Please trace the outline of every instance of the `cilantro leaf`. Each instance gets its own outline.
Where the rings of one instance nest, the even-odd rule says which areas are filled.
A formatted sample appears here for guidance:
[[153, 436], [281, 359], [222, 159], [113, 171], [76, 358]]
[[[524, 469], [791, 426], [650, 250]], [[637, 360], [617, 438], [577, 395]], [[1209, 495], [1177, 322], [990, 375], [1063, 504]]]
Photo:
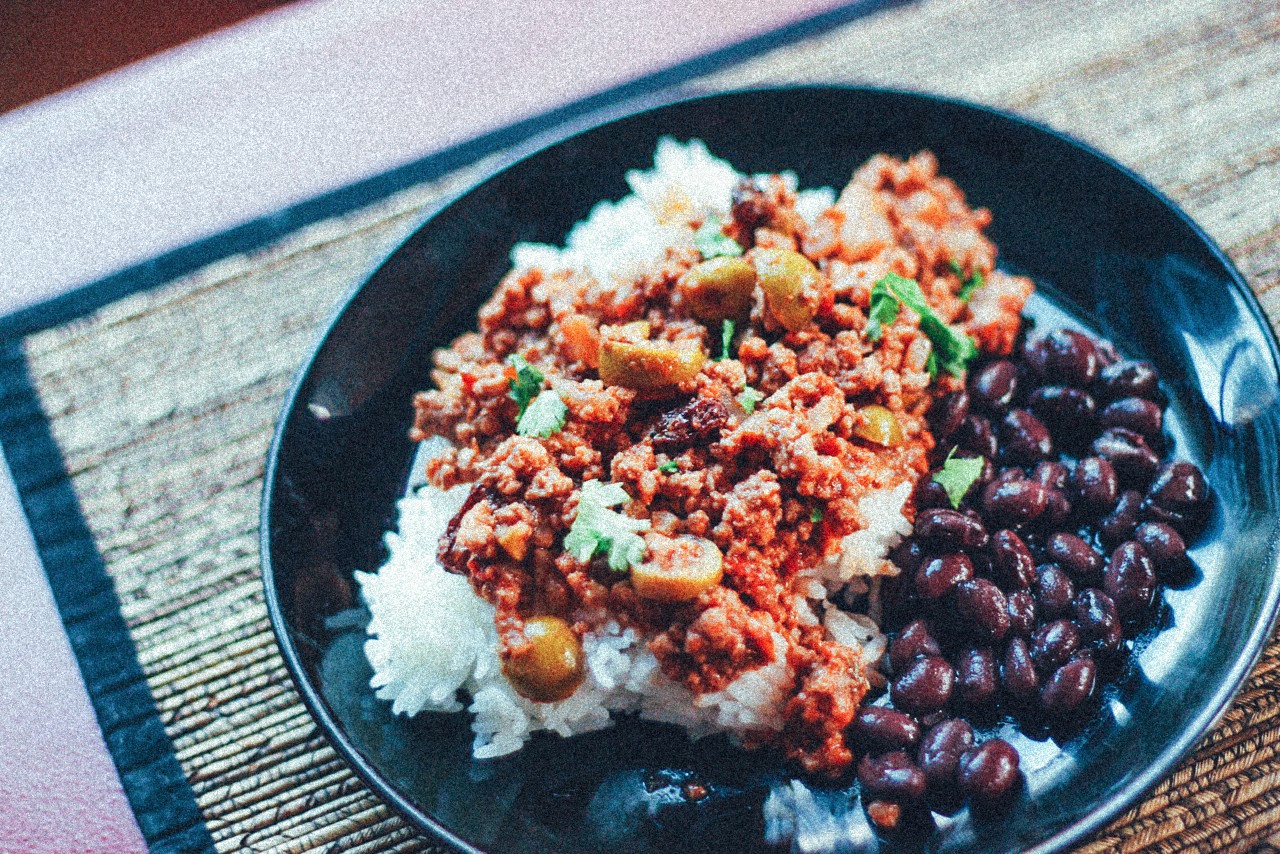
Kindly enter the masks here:
[[891, 323], [897, 318], [900, 306], [899, 300], [888, 288], [887, 277], [878, 281], [873, 285], [866, 331], [868, 339], [874, 342], [880, 340], [883, 333], [882, 329], [883, 325]]
[[818, 523], [822, 521], [824, 517], [824, 510], [820, 507], [814, 507], [811, 511], [809, 518], [812, 523]]
[[962, 282], [961, 287], [957, 294], [958, 298], [966, 304], [970, 301], [974, 292], [985, 285], [984, 277], [980, 270], [975, 270], [969, 277], [965, 277], [962, 266], [956, 260], [952, 259], [948, 262], [951, 269]]
[[938, 369], [945, 370], [955, 376], [961, 376], [968, 363], [978, 355], [977, 345], [970, 336], [956, 331], [942, 321], [928, 304], [916, 280], [905, 278], [894, 273], [889, 273], [873, 285], [873, 300], [876, 289], [883, 285], [897, 300], [920, 316], [920, 328], [933, 344], [932, 357], [936, 368], [931, 368], [931, 375]]
[[705, 259], [724, 256], [733, 257], [742, 256], [743, 248], [735, 241], [721, 232], [722, 222], [714, 215], [709, 215], [703, 223], [694, 234], [694, 242], [696, 247]]
[[513, 354], [507, 358], [507, 364], [516, 370], [516, 377], [508, 382], [510, 389], [508, 396], [518, 403], [518, 421], [524, 414], [530, 402], [539, 394], [546, 376], [537, 368], [531, 365], [519, 354]]
[[745, 386], [743, 390], [736, 398], [737, 402], [741, 405], [748, 416], [753, 414], [758, 403], [764, 399], [765, 395], [750, 386]]
[[735, 333], [736, 327], [735, 321], [731, 319], [724, 319], [722, 324], [721, 337], [721, 354], [718, 360], [722, 360], [730, 358], [732, 339]]
[[943, 487], [954, 509], [958, 509], [965, 495], [981, 475], [984, 465], [984, 457], [966, 458], [954, 458], [957, 448], [953, 447], [940, 470], [934, 474], [932, 479]]
[[934, 352], [937, 356], [937, 366], [954, 376], [961, 377], [970, 362], [978, 356], [978, 348], [973, 338], [966, 334], [956, 332], [935, 316], [930, 316], [927, 320], [922, 317], [921, 328], [934, 344]]
[[668, 474], [672, 474], [679, 471], [679, 464], [674, 460], [668, 460], [658, 465], [658, 469], [661, 473]]
[[979, 271], [975, 270], [971, 276], [964, 280], [958, 294], [959, 299], [963, 302], [968, 303], [972, 298], [974, 292], [985, 285], [985, 280], [983, 274]]
[[874, 284], [873, 289], [877, 286], [883, 285], [905, 305], [923, 317], [927, 314], [932, 314], [932, 309], [928, 306], [922, 290], [916, 280], [903, 277], [895, 273], [889, 272]]
[[548, 389], [538, 393], [531, 403], [527, 405], [517, 421], [516, 431], [518, 435], [546, 438], [562, 429], [567, 415], [567, 406], [556, 391]]
[[627, 502], [630, 498], [620, 484], [603, 484], [594, 479], [584, 482], [580, 492], [576, 516], [564, 541], [564, 548], [578, 560], [585, 563], [598, 553], [607, 553], [610, 568], [621, 573], [644, 560], [645, 544], [637, 532], [650, 528], [650, 521], [633, 519], [608, 508]]

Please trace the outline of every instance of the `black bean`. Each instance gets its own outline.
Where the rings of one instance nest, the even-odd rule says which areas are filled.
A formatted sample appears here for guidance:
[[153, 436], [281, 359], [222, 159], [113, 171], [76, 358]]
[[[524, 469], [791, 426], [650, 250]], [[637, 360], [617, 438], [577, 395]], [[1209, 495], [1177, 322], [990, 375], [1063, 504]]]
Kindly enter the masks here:
[[1124, 397], [1116, 400], [1104, 407], [1098, 417], [1098, 422], [1102, 428], [1121, 427], [1140, 433], [1149, 440], [1153, 440], [1161, 436], [1162, 424], [1162, 410], [1156, 403], [1139, 397]]
[[961, 651], [956, 660], [957, 681], [956, 688], [960, 701], [969, 708], [982, 709], [991, 705], [995, 700], [997, 689], [997, 668], [995, 655], [989, 647], [971, 647]]
[[919, 739], [921, 732], [920, 726], [916, 720], [903, 712], [883, 706], [864, 706], [859, 709], [850, 726], [850, 731], [858, 745], [868, 752], [878, 752], [907, 749], [915, 745]]
[[1034, 596], [1028, 590], [1020, 590], [1009, 594], [1007, 598], [1010, 621], [1009, 633], [1024, 638], [1029, 638], [1035, 628], [1036, 618], [1036, 606]]
[[911, 714], [922, 715], [943, 709], [950, 700], [953, 690], [955, 675], [951, 665], [939, 656], [920, 656], [908, 663], [903, 670], [890, 684], [890, 697], [895, 706]]
[[1045, 460], [1037, 463], [1030, 477], [1047, 489], [1064, 490], [1067, 486], [1070, 472], [1067, 466], [1061, 462]]
[[1016, 466], [1001, 467], [990, 480], [989, 483], [1006, 483], [1018, 480], [1027, 480], [1027, 474], [1023, 469]]
[[991, 804], [1002, 800], [1013, 791], [1020, 777], [1019, 756], [1015, 748], [1005, 740], [996, 738], [988, 741], [963, 753], [957, 767], [957, 778], [961, 789], [972, 801]]
[[1002, 419], [1000, 425], [1000, 449], [1003, 460], [1013, 465], [1031, 465], [1052, 455], [1053, 447], [1051, 435], [1048, 429], [1031, 411], [1024, 409], [1012, 409]]
[[1149, 497], [1143, 500], [1139, 513], [1140, 520], [1163, 523], [1171, 526], [1186, 539], [1194, 538], [1203, 527], [1207, 520], [1209, 504], [1205, 504], [1179, 509], [1173, 509], [1158, 505]]
[[1065, 619], [1059, 619], [1041, 626], [1032, 636], [1030, 650], [1032, 660], [1040, 672], [1050, 673], [1065, 663], [1080, 646], [1081, 637], [1078, 629], [1072, 621]]
[[1135, 540], [1143, 546], [1151, 560], [1158, 576], [1165, 578], [1177, 576], [1187, 568], [1186, 545], [1184, 539], [1170, 524], [1156, 522], [1144, 522], [1138, 526], [1135, 532]]
[[944, 709], [919, 716], [918, 719], [921, 725], [922, 729], [927, 729], [946, 719], [947, 715]]
[[1028, 404], [1037, 417], [1051, 428], [1055, 436], [1062, 438], [1077, 438], [1093, 430], [1097, 407], [1093, 397], [1081, 389], [1069, 386], [1049, 385], [1037, 389], [1028, 396]]
[[1094, 692], [1097, 678], [1097, 667], [1092, 657], [1085, 652], [1072, 658], [1056, 670], [1045, 683], [1041, 691], [1041, 705], [1045, 710], [1058, 715], [1068, 715], [1081, 707]]
[[898, 567], [907, 578], [911, 577], [924, 562], [926, 554], [922, 545], [912, 537], [905, 540], [893, 549], [889, 554], [890, 561]]
[[1099, 354], [1096, 346], [1090, 338], [1074, 330], [1060, 329], [1032, 342], [1024, 350], [1028, 362], [1044, 380], [1086, 388], [1097, 378], [1099, 370]]
[[1132, 537], [1139, 522], [1139, 516], [1143, 501], [1141, 496], [1137, 491], [1129, 490], [1121, 495], [1112, 511], [1099, 522], [1099, 531], [1104, 543], [1114, 546]]
[[950, 441], [956, 444], [960, 450], [966, 452], [970, 456], [982, 456], [989, 459], [994, 457], [998, 447], [996, 435], [990, 421], [983, 416], [970, 414], [963, 421], [961, 425], [952, 436]]
[[916, 619], [905, 626], [889, 646], [889, 659], [892, 672], [896, 674], [901, 673], [913, 659], [923, 655], [932, 656], [941, 656], [941, 651], [926, 622], [921, 619]]
[[1007, 591], [1025, 589], [1031, 586], [1035, 580], [1035, 568], [1033, 558], [1021, 537], [1011, 530], [1005, 529], [999, 531], [991, 537], [989, 548], [991, 556], [991, 567], [994, 578], [1001, 588]]
[[1095, 344], [1097, 349], [1099, 359], [1100, 369], [1120, 361], [1120, 357], [1114, 345], [1110, 340], [1100, 338], [1095, 340]]
[[1145, 548], [1137, 542], [1129, 541], [1122, 544], [1113, 551], [1105, 569], [1103, 589], [1114, 602], [1121, 616], [1127, 621], [1141, 621], [1153, 602], [1156, 583], [1154, 570]]
[[1068, 572], [1073, 578], [1089, 584], [1095, 584], [1101, 581], [1106, 559], [1081, 538], [1073, 534], [1060, 532], [1050, 535], [1046, 545], [1046, 556]]
[[959, 511], [943, 508], [932, 508], [919, 513], [913, 535], [928, 548], [938, 552], [949, 552], [964, 549], [979, 549], [986, 545], [988, 538], [986, 531], [981, 522], [973, 517]]
[[944, 795], [955, 788], [958, 784], [956, 773], [960, 756], [974, 745], [974, 734], [971, 726], [966, 720], [953, 718], [942, 721], [930, 728], [921, 739], [917, 754], [917, 761], [925, 775], [931, 791]]
[[974, 575], [973, 564], [967, 556], [961, 553], [954, 553], [927, 560], [916, 574], [915, 583], [917, 592], [923, 599], [938, 599], [950, 592], [961, 582], [971, 579]]
[[1083, 638], [1097, 651], [1102, 654], [1113, 654], [1119, 647], [1123, 639], [1119, 614], [1113, 601], [1103, 592], [1095, 588], [1087, 588], [1078, 595], [1073, 604], [1073, 613]]
[[924, 774], [904, 751], [896, 751], [879, 756], [866, 755], [860, 760], [857, 770], [858, 778], [865, 791], [874, 796], [887, 798], [899, 801], [910, 801], [918, 799], [924, 794], [927, 783]]
[[950, 498], [944, 487], [931, 477], [921, 479], [914, 492], [915, 504], [918, 510], [933, 508], [948, 508], [952, 506]]
[[1120, 361], [1101, 369], [1096, 386], [1098, 393], [1108, 400], [1112, 400], [1132, 396], [1160, 402], [1161, 398], [1158, 386], [1158, 376], [1153, 366], [1149, 362], [1133, 361]]
[[1048, 492], [1037, 482], [1023, 478], [1013, 478], [1006, 481], [994, 480], [983, 489], [982, 504], [984, 513], [989, 520], [1000, 525], [1012, 527], [1024, 525], [1036, 520], [1046, 510], [1048, 499]]
[[1013, 363], [1007, 360], [997, 360], [987, 365], [974, 374], [969, 383], [969, 389], [974, 403], [992, 415], [1000, 416], [1008, 409], [1016, 395], [1018, 384], [1018, 372]]
[[1001, 681], [1004, 691], [1011, 697], [1018, 700], [1028, 701], [1038, 695], [1039, 687], [1039, 679], [1027, 640], [1021, 637], [1013, 637], [1007, 644], [1001, 670]]
[[1042, 618], [1051, 619], [1066, 614], [1075, 595], [1074, 584], [1065, 571], [1057, 564], [1049, 563], [1037, 567], [1037, 578], [1033, 590], [1036, 596], [1039, 612]]
[[1115, 469], [1107, 459], [1097, 456], [1081, 458], [1074, 467], [1070, 476], [1070, 485], [1075, 496], [1083, 503], [1098, 512], [1105, 512], [1114, 507], [1118, 496], [1119, 482]]
[[995, 584], [984, 578], [975, 578], [958, 584], [955, 589], [956, 610], [963, 619], [967, 620], [976, 635], [985, 639], [1000, 640], [1008, 632], [1009, 622], [1007, 599]]
[[1191, 463], [1183, 461], [1177, 461], [1161, 466], [1148, 492], [1148, 498], [1155, 506], [1171, 510], [1186, 511], [1198, 509], [1205, 503], [1208, 496], [1208, 487], [1202, 474], [1198, 467]]
[[936, 441], [940, 444], [955, 433], [969, 413], [970, 403], [968, 392], [961, 390], [944, 396], [935, 401], [928, 412], [927, 419]]
[[1142, 488], [1151, 482], [1159, 466], [1159, 459], [1140, 434], [1122, 427], [1112, 427], [1105, 430], [1092, 444], [1092, 449], [1095, 454], [1108, 460], [1114, 468], [1121, 482], [1131, 488]]
[[1041, 526], [1049, 530], [1054, 530], [1064, 525], [1072, 514], [1072, 506], [1064, 490], [1050, 489], [1046, 491], [1046, 506], [1038, 521]]

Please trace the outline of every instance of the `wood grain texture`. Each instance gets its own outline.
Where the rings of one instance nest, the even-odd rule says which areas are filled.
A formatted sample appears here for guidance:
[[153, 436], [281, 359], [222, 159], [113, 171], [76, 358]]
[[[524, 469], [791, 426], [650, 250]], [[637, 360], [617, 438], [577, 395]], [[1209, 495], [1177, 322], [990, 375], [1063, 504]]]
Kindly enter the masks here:
[[[158, 706], [220, 851], [422, 851], [432, 847], [366, 790], [324, 742], [290, 686], [266, 619], [257, 556], [257, 518], [265, 451], [285, 390], [336, 302], [374, 263], [409, 232], [424, 206], [469, 177], [458, 173], [439, 185], [417, 187], [353, 215], [318, 224], [260, 252], [227, 259], [161, 289], [124, 299], [81, 321], [26, 339], [28, 364], [84, 512], [115, 583]], [[698, 81], [706, 89], [783, 81], [848, 81], [935, 91], [1012, 109], [1080, 137], [1138, 171], [1183, 206], [1227, 251], [1259, 294], [1274, 325], [1280, 315], [1280, 9], [1270, 2], [1050, 2], [1010, 5], [972, 0], [935, 0], [887, 11]], [[1280, 644], [1273, 644], [1230, 711], [1195, 753], [1149, 796], [1082, 849], [1085, 853], [1249, 849], [1280, 828]]]

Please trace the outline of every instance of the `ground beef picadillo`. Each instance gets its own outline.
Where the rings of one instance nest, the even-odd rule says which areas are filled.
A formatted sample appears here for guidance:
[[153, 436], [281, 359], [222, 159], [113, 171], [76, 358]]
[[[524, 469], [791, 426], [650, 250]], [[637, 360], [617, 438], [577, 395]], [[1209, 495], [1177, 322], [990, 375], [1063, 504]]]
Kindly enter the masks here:
[[[795, 211], [796, 193], [778, 176], [742, 182], [720, 234], [738, 243], [750, 265], [775, 250], [802, 255], [818, 274], [793, 301], [801, 323], [757, 287], [736, 325], [728, 357], [720, 359], [723, 325], [696, 316], [686, 282], [704, 258], [692, 241], [669, 247], [664, 260], [628, 279], [598, 280], [584, 270], [514, 269], [480, 310], [478, 328], [436, 354], [435, 389], [417, 394], [414, 438], [445, 436], [456, 447], [430, 463], [427, 476], [439, 488], [472, 483], [472, 494], [440, 545], [440, 559], [494, 605], [503, 658], [526, 654], [525, 624], [536, 615], [556, 615], [581, 635], [603, 613], [642, 630], [666, 674], [698, 694], [720, 690], [740, 674], [773, 660], [781, 637], [794, 680], [781, 734], [760, 733], [806, 772], [838, 776], [855, 761], [845, 733], [869, 687], [865, 664], [855, 649], [836, 643], [800, 611], [790, 583], [797, 573], [840, 551], [842, 538], [864, 526], [857, 504], [866, 494], [926, 475], [934, 442], [925, 417], [935, 399], [964, 389], [964, 378], [930, 370], [931, 341], [905, 306], [873, 342], [867, 328], [873, 285], [890, 273], [916, 280], [937, 318], [972, 337], [984, 354], [1009, 354], [1032, 282], [994, 270], [995, 247], [983, 234], [989, 212], [971, 209], [929, 152], [904, 161], [878, 155], [859, 168], [834, 205], [809, 223]], [[711, 542], [723, 557], [722, 580], [686, 602], [656, 601], [638, 594], [626, 573], [609, 569], [599, 557], [582, 562], [562, 546], [576, 516], [583, 483], [593, 480], [621, 485], [629, 497], [622, 512], [650, 523], [649, 537], [694, 537]], [[603, 381], [601, 349], [629, 336], [701, 353], [697, 373], [666, 385]], [[544, 437], [516, 433], [520, 405], [511, 397], [515, 354], [540, 370], [566, 407], [564, 426]], [[885, 441], [867, 426], [886, 409], [901, 432]], [[965, 281], [978, 275], [984, 283], [967, 303], [958, 296]], [[760, 402], [742, 398], [752, 388]]]

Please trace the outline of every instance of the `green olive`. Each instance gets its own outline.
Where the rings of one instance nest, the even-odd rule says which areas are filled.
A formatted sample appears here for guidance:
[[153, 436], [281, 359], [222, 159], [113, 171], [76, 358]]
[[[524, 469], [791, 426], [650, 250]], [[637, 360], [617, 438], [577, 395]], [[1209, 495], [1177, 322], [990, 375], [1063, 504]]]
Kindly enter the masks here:
[[658, 390], [676, 386], [693, 379], [705, 363], [706, 355], [695, 341], [669, 342], [665, 341], [632, 341], [607, 339], [601, 343], [599, 363], [599, 377], [607, 385], [621, 386], [639, 390]]
[[702, 261], [686, 271], [677, 284], [688, 304], [690, 313], [699, 320], [708, 323], [720, 322], [726, 319], [740, 320], [746, 317], [751, 309], [756, 281], [756, 269], [743, 258], [721, 256]]
[[571, 696], [582, 682], [585, 674], [584, 654], [580, 640], [564, 620], [553, 616], [543, 616], [530, 619], [525, 623], [524, 634], [529, 643], [520, 654], [505, 656], [501, 663], [502, 673], [518, 694], [535, 702], [556, 702]]
[[723, 557], [714, 543], [701, 537], [685, 536], [673, 538], [654, 534], [646, 537], [647, 554], [645, 560], [631, 570], [631, 582], [636, 594], [643, 598], [664, 602], [681, 602], [691, 600], [719, 583], [723, 575]]
[[858, 411], [859, 417], [853, 429], [854, 434], [868, 441], [888, 447], [900, 445], [904, 438], [904, 432], [899, 420], [893, 412], [882, 406], [873, 404], [861, 407]]
[[821, 274], [809, 259], [794, 250], [756, 249], [752, 256], [759, 284], [764, 293], [767, 307], [780, 324], [791, 332], [804, 328], [816, 314], [821, 295]]

